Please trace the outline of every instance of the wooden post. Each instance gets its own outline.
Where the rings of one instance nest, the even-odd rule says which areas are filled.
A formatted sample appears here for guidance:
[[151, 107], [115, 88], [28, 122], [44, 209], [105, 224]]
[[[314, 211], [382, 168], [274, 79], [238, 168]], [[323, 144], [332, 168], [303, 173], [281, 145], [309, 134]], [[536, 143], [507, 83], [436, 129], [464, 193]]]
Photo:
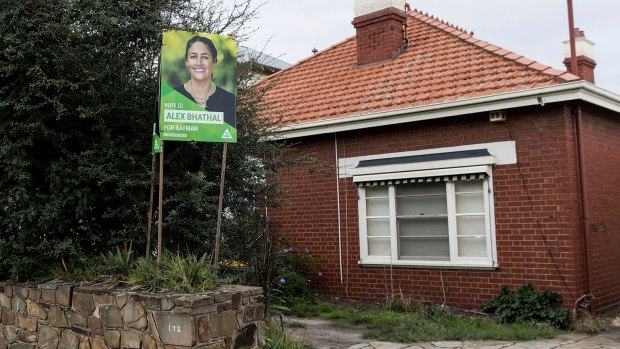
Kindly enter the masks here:
[[157, 263], [159, 266], [161, 259], [162, 252], [163, 220], [163, 203], [164, 167], [164, 144], [163, 140], [160, 142], [161, 146], [161, 151], [159, 157], [159, 192], [158, 199], [159, 197], [158, 208], [158, 228]]
[[221, 229], [221, 225], [223, 206], [224, 184], [226, 163], [227, 149], [227, 143], [224, 143], [223, 149], [223, 153], [221, 173], [220, 188], [218, 208], [218, 214], [216, 230], [215, 246], [214, 255], [214, 266], [217, 268], [219, 260], [219, 256]]
[[147, 232], [146, 253], [146, 257], [148, 260], [150, 253], [150, 243], [152, 223], [153, 212], [154, 194], [154, 186], [155, 176], [154, 176], [156, 160], [156, 155], [152, 154], [151, 180], [150, 188], [149, 205], [147, 217], [148, 221], [147, 224]]

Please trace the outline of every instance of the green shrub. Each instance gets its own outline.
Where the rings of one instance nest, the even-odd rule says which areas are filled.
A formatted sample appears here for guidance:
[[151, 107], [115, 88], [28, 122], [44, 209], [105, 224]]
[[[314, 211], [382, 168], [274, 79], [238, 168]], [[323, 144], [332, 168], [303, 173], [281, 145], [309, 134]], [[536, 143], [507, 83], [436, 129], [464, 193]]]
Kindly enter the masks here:
[[502, 288], [498, 296], [494, 299], [487, 302], [483, 305], [483, 311], [493, 314], [503, 322], [510, 323], [520, 323], [529, 324], [544, 323], [565, 328], [568, 324], [568, 309], [559, 307], [562, 303], [562, 296], [554, 292], [546, 290], [541, 293], [536, 293], [532, 284], [527, 284], [513, 291], [506, 287]]
[[179, 254], [163, 253], [159, 266], [154, 259], [142, 257], [135, 259], [130, 249], [125, 251], [118, 248], [114, 254], [110, 252], [95, 258], [85, 259], [65, 267], [65, 271], [56, 270], [55, 279], [78, 281], [103, 282], [111, 286], [122, 284], [154, 291], [168, 291], [184, 293], [192, 293], [206, 291], [214, 288], [219, 281], [213, 271], [214, 267], [206, 262], [206, 255], [199, 257], [190, 254], [186, 256]]
[[128, 249], [122, 249], [117, 246], [115, 253], [110, 252], [103, 254], [99, 257], [100, 272], [111, 277], [114, 281], [118, 281], [128, 276], [133, 270], [135, 259], [132, 252], [131, 244]]
[[220, 261], [218, 267], [218, 279], [220, 283], [225, 284], [241, 284], [245, 285], [250, 284], [250, 276], [252, 271], [252, 267], [243, 262], [235, 261]]
[[206, 262], [206, 254], [199, 258], [194, 255], [185, 256], [178, 254], [163, 254], [160, 263], [159, 268], [154, 260], [150, 259], [140, 258], [137, 263], [129, 278], [131, 284], [153, 290], [163, 290], [184, 293], [193, 293], [200, 292], [212, 289], [216, 286], [216, 277], [213, 271], [213, 267]]
[[274, 291], [273, 300], [276, 304], [286, 307], [288, 310], [283, 312], [288, 314], [309, 315], [309, 309], [311, 309], [317, 300], [317, 295], [312, 287], [311, 281], [306, 275], [314, 272], [316, 263], [314, 258], [307, 249], [298, 253], [294, 247], [288, 247], [283, 250], [282, 262], [279, 267], [279, 275], [276, 280], [277, 286]]
[[53, 278], [64, 280], [79, 281], [102, 282], [113, 285], [128, 282], [128, 278], [133, 271], [137, 262], [130, 245], [128, 249], [116, 248], [115, 252], [110, 252], [92, 257], [82, 257], [76, 260], [73, 260], [67, 263], [62, 258], [61, 262], [62, 268], [56, 266], [52, 271]]
[[177, 254], [163, 259], [160, 267], [160, 271], [164, 280], [166, 281], [165, 288], [175, 292], [185, 292], [190, 293], [203, 291], [213, 289], [216, 285], [216, 279], [211, 265], [206, 262], [206, 254], [199, 258], [194, 255], [184, 256]]
[[165, 282], [162, 277], [160, 272], [158, 270], [156, 261], [152, 259], [143, 258], [138, 259], [135, 265], [135, 268], [129, 277], [129, 283], [135, 285], [139, 285], [149, 290], [157, 290], [162, 289]]
[[[157, 58], [161, 52], [161, 28], [170, 28], [200, 32], [223, 31], [233, 36], [246, 32], [248, 23], [257, 13], [260, 4], [244, 0], [244, 6], [222, 6], [221, 1], [112, 1], [90, 0], [70, 1], [2, 0], [0, 7], [0, 278], [18, 282], [49, 278], [51, 270], [62, 269], [62, 259], [68, 266], [80, 264], [82, 258], [91, 259], [132, 240], [143, 252], [146, 245], [146, 233], [149, 186], [152, 176], [150, 151], [153, 107], [159, 84]], [[290, 152], [292, 144], [265, 141], [279, 125], [279, 121], [259, 116], [266, 105], [261, 100], [268, 87], [256, 88], [255, 63], [248, 61], [237, 66], [237, 132], [241, 141], [228, 148], [226, 167], [226, 194], [224, 198], [220, 259], [250, 257], [250, 245], [259, 236], [253, 228], [259, 207], [278, 207], [281, 199], [280, 169], [300, 163]], [[159, 213], [166, 225], [162, 245], [173, 251], [189, 246], [197, 256], [214, 251], [223, 143], [171, 142], [166, 144], [165, 198]]]
[[287, 297], [306, 298], [315, 299], [314, 293], [307, 278], [299, 271], [294, 270], [290, 269], [286, 269], [281, 273], [281, 277], [278, 281], [279, 283], [280, 297], [287, 298]]

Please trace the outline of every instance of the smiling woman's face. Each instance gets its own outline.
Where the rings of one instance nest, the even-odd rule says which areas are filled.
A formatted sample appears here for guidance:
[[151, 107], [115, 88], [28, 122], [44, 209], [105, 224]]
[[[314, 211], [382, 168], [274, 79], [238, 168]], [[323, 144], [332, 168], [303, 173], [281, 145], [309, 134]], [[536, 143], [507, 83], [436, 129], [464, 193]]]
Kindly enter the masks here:
[[199, 81], [211, 78], [211, 74], [213, 69], [214, 61], [212, 54], [204, 43], [200, 42], [195, 42], [189, 47], [187, 54], [186, 65], [190, 73], [192, 80]]

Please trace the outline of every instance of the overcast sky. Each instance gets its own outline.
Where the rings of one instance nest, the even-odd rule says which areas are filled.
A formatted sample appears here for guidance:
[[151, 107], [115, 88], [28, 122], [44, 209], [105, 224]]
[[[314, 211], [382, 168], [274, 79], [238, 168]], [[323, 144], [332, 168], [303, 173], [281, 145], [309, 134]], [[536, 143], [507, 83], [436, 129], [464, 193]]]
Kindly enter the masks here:
[[[445, 20], [468, 31], [473, 31], [477, 38], [550, 66], [564, 70], [562, 41], [568, 40], [567, 0], [408, 0], [411, 6]], [[295, 63], [311, 55], [314, 47], [323, 50], [355, 34], [352, 24], [354, 0], [266, 0], [260, 9], [258, 18], [248, 24], [255, 30], [250, 39], [242, 44], [277, 57], [289, 63]], [[598, 86], [620, 95], [620, 0], [574, 0], [575, 26], [585, 31], [586, 37], [595, 42], [596, 67], [595, 78]]]

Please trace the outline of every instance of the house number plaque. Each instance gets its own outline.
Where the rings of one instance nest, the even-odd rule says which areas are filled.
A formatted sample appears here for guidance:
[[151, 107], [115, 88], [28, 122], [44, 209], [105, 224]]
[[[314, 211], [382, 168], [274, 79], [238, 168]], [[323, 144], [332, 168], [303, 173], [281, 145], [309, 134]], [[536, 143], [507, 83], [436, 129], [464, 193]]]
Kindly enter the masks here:
[[169, 345], [191, 347], [192, 345], [192, 325], [191, 316], [184, 314], [158, 313], [155, 316], [161, 339], [163, 343]]

